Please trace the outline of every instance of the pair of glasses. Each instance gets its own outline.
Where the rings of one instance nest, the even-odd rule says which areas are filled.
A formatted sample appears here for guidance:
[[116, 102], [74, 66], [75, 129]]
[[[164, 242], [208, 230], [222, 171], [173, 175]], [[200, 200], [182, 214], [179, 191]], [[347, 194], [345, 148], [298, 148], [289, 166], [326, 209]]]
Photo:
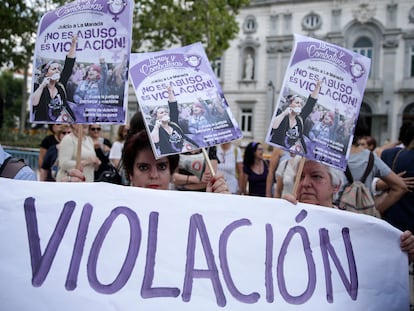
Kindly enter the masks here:
[[101, 128], [91, 128], [91, 131], [101, 131]]
[[63, 135], [69, 134], [72, 132], [70, 131], [62, 131], [61, 134], [65, 134]]

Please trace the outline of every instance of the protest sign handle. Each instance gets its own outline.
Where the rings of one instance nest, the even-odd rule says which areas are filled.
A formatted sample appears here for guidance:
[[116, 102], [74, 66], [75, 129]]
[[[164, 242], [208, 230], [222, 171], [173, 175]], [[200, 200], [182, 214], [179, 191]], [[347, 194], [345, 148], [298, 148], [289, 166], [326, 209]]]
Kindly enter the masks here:
[[82, 149], [83, 131], [83, 127], [82, 123], [77, 125], [78, 137], [77, 151], [76, 158], [76, 169], [80, 170], [81, 166], [81, 153]]
[[213, 177], [215, 176], [215, 172], [209, 157], [205, 149], [206, 148], [201, 148], [203, 154], [206, 162], [208, 166], [212, 176]]
[[293, 193], [292, 193], [296, 198], [297, 196], [297, 190], [298, 186], [301, 176], [306, 159], [305, 157], [302, 157], [299, 163], [299, 164], [297, 172], [295, 179], [294, 187], [293, 188]]

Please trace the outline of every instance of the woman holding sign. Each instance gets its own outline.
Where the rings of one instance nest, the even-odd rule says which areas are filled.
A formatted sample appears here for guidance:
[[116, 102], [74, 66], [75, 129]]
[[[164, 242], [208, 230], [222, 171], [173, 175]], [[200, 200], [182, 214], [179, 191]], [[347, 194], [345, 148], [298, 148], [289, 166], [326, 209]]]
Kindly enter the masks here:
[[306, 154], [307, 152], [306, 146], [303, 135], [304, 131], [304, 121], [313, 110], [313, 108], [317, 100], [321, 85], [321, 81], [317, 81], [314, 90], [305, 103], [302, 97], [295, 95], [288, 97], [288, 107], [274, 119], [271, 134], [271, 142], [287, 148], [292, 152]]
[[39, 78], [39, 83], [35, 83], [34, 90], [31, 101], [35, 121], [72, 123], [76, 120], [73, 112], [67, 102], [66, 84], [71, 76], [75, 61], [77, 37], [73, 36], [71, 40], [71, 44], [70, 49], [65, 60], [63, 70], [61, 70], [61, 65], [55, 61], [51, 61], [41, 67], [41, 74]]
[[86, 182], [94, 182], [94, 173], [99, 167], [101, 163], [96, 154], [93, 141], [91, 137], [87, 135], [89, 126], [86, 124], [81, 125], [71, 125], [72, 129], [71, 133], [65, 136], [60, 143], [58, 156], [59, 169], [55, 180], [59, 182], [67, 180], [64, 178], [67, 177], [72, 169], [76, 168], [77, 160], [77, 155], [79, 135], [83, 136], [82, 137], [81, 147], [80, 164], [79, 170], [84, 174]]
[[[306, 160], [301, 174], [296, 194], [298, 195], [286, 194], [281, 197], [295, 204], [298, 202], [306, 203], [333, 208], [337, 208], [333, 203], [334, 197], [339, 190], [344, 175], [342, 171], [315, 161], [310, 160]], [[414, 261], [414, 237], [411, 232], [407, 230], [402, 233], [400, 237], [400, 245], [402, 250], [408, 253], [410, 261]]]
[[151, 131], [151, 136], [153, 141], [156, 145], [162, 155], [176, 153], [198, 149], [198, 144], [185, 135], [178, 123], [178, 117], [179, 113], [178, 108], [178, 104], [176, 100], [171, 87], [168, 87], [168, 108], [166, 107], [160, 106], [153, 109], [152, 114], [154, 121], [154, 125]]
[[[146, 130], [141, 130], [136, 133], [129, 136], [125, 143], [123, 151], [123, 164], [127, 175], [130, 181], [131, 186], [155, 189], [166, 190], [170, 189], [170, 185], [174, 171], [177, 169], [180, 158], [178, 154], [170, 155], [159, 159], [155, 159]], [[215, 176], [211, 178], [207, 184], [206, 192], [229, 193], [229, 191], [223, 173], [217, 172]]]

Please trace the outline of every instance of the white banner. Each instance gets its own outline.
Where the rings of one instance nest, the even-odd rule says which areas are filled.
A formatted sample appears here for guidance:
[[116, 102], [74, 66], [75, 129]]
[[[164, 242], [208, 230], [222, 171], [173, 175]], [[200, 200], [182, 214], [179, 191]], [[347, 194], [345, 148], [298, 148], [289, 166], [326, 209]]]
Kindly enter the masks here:
[[283, 200], [242, 196], [192, 192], [164, 191], [120, 186], [102, 183], [54, 183], [19, 181], [0, 178], [0, 299], [3, 310], [23, 311], [30, 310], [210, 310], [374, 310], [395, 311], [408, 310], [408, 272], [407, 257], [399, 248], [400, 232], [386, 223], [373, 217], [305, 204], [293, 205]]

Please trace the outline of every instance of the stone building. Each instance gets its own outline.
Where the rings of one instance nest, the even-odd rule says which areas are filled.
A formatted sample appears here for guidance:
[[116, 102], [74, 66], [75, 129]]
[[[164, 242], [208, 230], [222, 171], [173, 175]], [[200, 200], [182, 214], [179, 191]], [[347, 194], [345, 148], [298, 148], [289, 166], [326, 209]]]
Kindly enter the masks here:
[[317, 1], [275, 0], [252, 0], [250, 6], [241, 10], [237, 18], [240, 26], [240, 32], [221, 59], [216, 61], [214, 66], [229, 104], [242, 129], [245, 143], [252, 140], [264, 141], [283, 81], [285, 71], [290, 59], [294, 33], [312, 37], [339, 45], [348, 49], [356, 51], [371, 58], [372, 62], [370, 74], [360, 113], [366, 115], [372, 134], [380, 143], [397, 139], [399, 128], [404, 120], [414, 120], [414, 2], [410, 0], [321, 0]]

